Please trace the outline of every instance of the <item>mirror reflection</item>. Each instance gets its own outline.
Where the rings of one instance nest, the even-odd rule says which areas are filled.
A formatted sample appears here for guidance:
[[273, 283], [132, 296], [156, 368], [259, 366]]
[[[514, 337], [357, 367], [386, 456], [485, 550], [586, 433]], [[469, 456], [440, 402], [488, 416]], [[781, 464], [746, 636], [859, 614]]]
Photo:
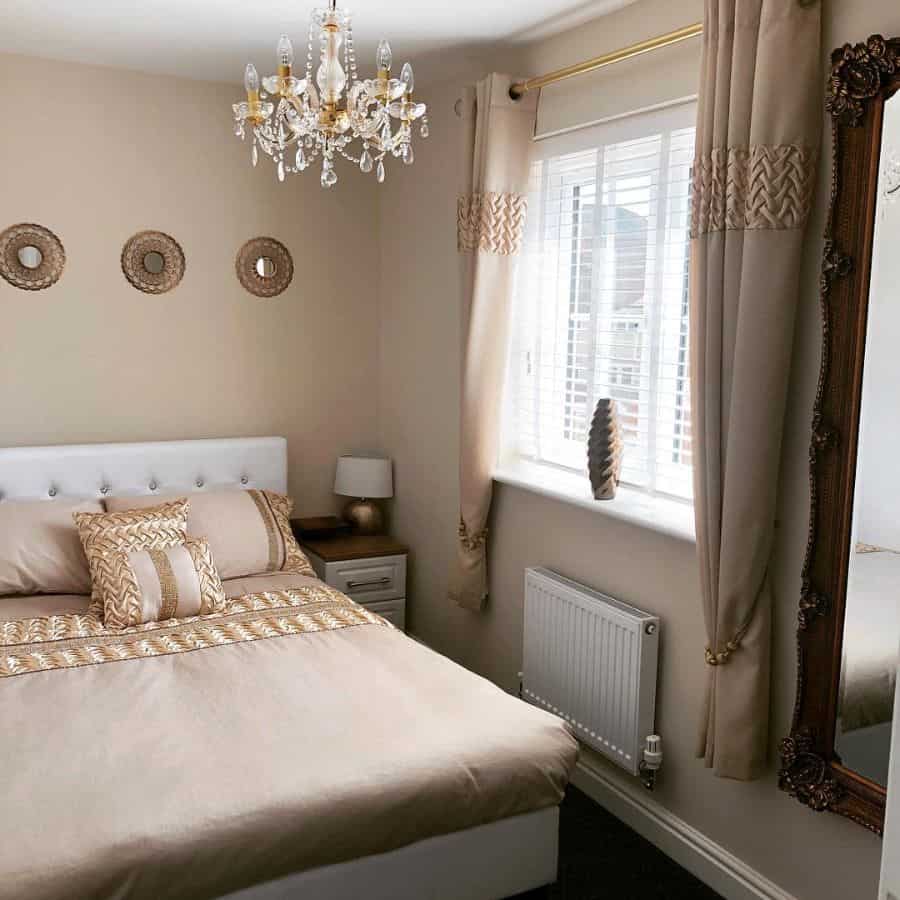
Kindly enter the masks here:
[[19, 248], [17, 253], [18, 259], [22, 266], [29, 269], [36, 269], [40, 266], [43, 259], [42, 252], [35, 246], [30, 245]]
[[260, 257], [256, 263], [256, 270], [258, 275], [263, 278], [270, 278], [274, 276], [276, 269], [274, 261], [270, 258], [266, 257]]
[[152, 251], [144, 256], [143, 264], [147, 272], [156, 275], [160, 274], [163, 270], [165, 265], [164, 257], [157, 251]]
[[900, 257], [895, 250], [900, 242], [900, 98], [896, 95], [885, 104], [885, 108], [867, 328], [841, 670], [841, 679], [835, 749], [845, 766], [886, 787], [890, 749], [895, 681], [900, 645], [900, 483], [895, 470], [900, 438], [900, 417], [897, 413], [900, 379], [897, 349], [900, 345], [900, 302], [896, 287], [900, 280]]

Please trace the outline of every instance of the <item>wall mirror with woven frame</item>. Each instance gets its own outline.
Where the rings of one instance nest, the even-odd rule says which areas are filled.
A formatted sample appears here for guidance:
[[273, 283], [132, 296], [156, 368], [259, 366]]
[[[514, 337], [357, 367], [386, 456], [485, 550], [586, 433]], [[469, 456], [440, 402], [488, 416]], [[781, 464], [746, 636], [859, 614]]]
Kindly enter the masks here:
[[66, 259], [62, 243], [52, 231], [40, 225], [23, 223], [12, 226], [0, 232], [0, 274], [10, 285], [23, 290], [36, 291], [51, 287], [61, 277]]
[[236, 271], [239, 281], [247, 291], [257, 297], [268, 298], [276, 296], [284, 291], [290, 285], [293, 274], [293, 262], [290, 252], [282, 243], [271, 237], [259, 237], [247, 241], [239, 250], [236, 259]]
[[826, 102], [832, 121], [833, 171], [821, 279], [823, 338], [820, 378], [813, 413], [810, 459], [811, 508], [808, 547], [803, 568], [798, 627], [798, 691], [791, 734], [782, 741], [779, 786], [813, 809], [837, 812], [880, 834], [883, 830], [900, 630], [900, 482], [895, 463], [900, 434], [897, 398], [900, 394], [900, 299], [895, 286], [900, 282], [900, 93], [900, 38], [886, 40], [877, 34], [864, 42], [834, 50]]

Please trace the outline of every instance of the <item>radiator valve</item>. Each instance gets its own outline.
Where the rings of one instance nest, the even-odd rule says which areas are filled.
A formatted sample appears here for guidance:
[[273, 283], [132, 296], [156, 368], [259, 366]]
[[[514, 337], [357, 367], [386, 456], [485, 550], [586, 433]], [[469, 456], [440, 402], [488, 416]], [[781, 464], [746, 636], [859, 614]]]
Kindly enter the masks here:
[[642, 762], [639, 765], [640, 778], [645, 788], [652, 791], [655, 786], [657, 771], [661, 768], [663, 758], [661, 737], [656, 734], [646, 736]]

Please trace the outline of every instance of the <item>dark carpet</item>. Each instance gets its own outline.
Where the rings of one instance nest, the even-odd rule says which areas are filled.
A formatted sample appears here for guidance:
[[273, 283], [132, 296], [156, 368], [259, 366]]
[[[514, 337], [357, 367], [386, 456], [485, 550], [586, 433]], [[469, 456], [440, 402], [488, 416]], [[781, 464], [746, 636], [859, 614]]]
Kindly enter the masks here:
[[520, 894], [513, 900], [723, 900], [720, 896], [620, 821], [575, 788], [570, 786], [561, 807], [558, 881], [552, 887]]

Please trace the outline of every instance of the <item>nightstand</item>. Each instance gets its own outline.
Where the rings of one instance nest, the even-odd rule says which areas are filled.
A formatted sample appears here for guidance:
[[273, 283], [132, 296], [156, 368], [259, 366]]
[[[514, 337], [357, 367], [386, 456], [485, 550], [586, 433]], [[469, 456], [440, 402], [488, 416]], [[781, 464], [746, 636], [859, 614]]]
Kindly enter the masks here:
[[406, 572], [408, 547], [389, 537], [381, 535], [369, 536], [348, 535], [315, 540], [300, 540], [301, 545], [320, 580], [341, 591], [357, 602], [382, 616], [400, 629], [405, 630], [406, 608]]

